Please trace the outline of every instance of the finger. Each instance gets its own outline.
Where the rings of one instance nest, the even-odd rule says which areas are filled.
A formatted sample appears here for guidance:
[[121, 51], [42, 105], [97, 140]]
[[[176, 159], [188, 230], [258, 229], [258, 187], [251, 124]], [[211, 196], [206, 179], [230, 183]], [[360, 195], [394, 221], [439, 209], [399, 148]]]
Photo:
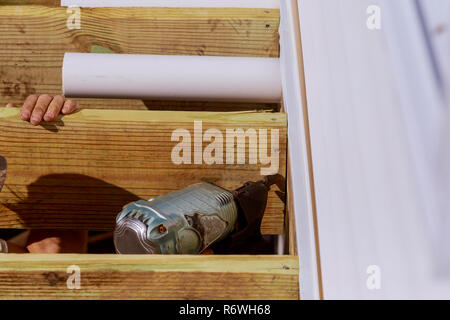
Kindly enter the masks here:
[[28, 96], [23, 105], [21, 112], [21, 119], [27, 121], [30, 119], [32, 112], [38, 99], [38, 96], [36, 95], [31, 95], [29, 96]]
[[16, 107], [16, 105], [12, 103], [9, 103], [5, 106], [8, 107], [12, 108]]
[[59, 114], [64, 104], [64, 97], [60, 95], [56, 95], [53, 99], [48, 107], [43, 119], [48, 122], [55, 120], [55, 119]]
[[62, 113], [66, 115], [71, 113], [75, 111], [78, 107], [78, 103], [75, 101], [71, 100], [67, 100], [64, 104], [63, 108], [62, 109]]
[[46, 94], [39, 96], [39, 97], [33, 110], [30, 121], [32, 125], [37, 125], [42, 121], [43, 117], [46, 112], [49, 105], [52, 100], [52, 99], [51, 95]]

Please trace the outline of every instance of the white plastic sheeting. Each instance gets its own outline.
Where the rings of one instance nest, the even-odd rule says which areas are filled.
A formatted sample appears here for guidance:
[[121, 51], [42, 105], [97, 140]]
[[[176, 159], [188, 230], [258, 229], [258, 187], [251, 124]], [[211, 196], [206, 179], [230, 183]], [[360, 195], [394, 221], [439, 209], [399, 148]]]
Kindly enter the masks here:
[[433, 231], [436, 236], [435, 240], [436, 244], [435, 256], [437, 271], [444, 277], [450, 277], [450, 164], [450, 1], [446, 0], [437, 0], [433, 1], [419, 0], [418, 5], [422, 11], [424, 26], [430, 39], [429, 44], [431, 53], [435, 62], [437, 77], [439, 81], [445, 103], [444, 112], [437, 127], [442, 132], [437, 140], [438, 144], [437, 149], [438, 158], [435, 166], [434, 177], [437, 182], [436, 189], [437, 199], [437, 207], [440, 214], [434, 220], [435, 227]]
[[[441, 135], [440, 124], [445, 109], [426, 37], [415, 0], [303, 0], [299, 2], [305, 69], [317, 211], [319, 240], [324, 297], [330, 299], [355, 298], [359, 299], [412, 298], [450, 298], [450, 278], [437, 272], [446, 263], [437, 253], [449, 250], [449, 242], [438, 245], [432, 230], [442, 235], [441, 217], [449, 214], [437, 206], [441, 199], [437, 191], [447, 192], [434, 174], [441, 153], [438, 142]], [[381, 10], [381, 29], [369, 30], [366, 24], [369, 15], [366, 9], [375, 5]]]
[[280, 7], [279, 0], [125, 0], [127, 1], [119, 0], [61, 0], [61, 6], [93, 7], [199, 7], [244, 8], [259, 8], [276, 9]]

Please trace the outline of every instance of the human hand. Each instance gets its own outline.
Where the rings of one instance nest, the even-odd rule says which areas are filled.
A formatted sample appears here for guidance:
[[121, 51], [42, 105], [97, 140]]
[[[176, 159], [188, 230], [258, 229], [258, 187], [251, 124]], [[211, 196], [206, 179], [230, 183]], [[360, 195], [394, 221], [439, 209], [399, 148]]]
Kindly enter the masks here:
[[[43, 121], [49, 122], [54, 121], [59, 114], [69, 114], [75, 111], [78, 107], [77, 101], [71, 100], [66, 100], [64, 96], [58, 95], [53, 97], [47, 94], [40, 95], [31, 95], [27, 97], [21, 109], [21, 119], [29, 122], [34, 125], [39, 125]], [[15, 107], [15, 104], [9, 103], [6, 107]]]

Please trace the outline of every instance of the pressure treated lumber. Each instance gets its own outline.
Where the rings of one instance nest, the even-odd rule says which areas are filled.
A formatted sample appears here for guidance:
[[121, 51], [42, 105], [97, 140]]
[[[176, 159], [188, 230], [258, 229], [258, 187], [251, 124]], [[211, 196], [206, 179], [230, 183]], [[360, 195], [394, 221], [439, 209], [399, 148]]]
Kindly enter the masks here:
[[[225, 300], [236, 299], [298, 299], [298, 258], [291, 256], [203, 256], [119, 255], [58, 255], [0, 254], [0, 299], [175, 299], [221, 299]], [[67, 279], [71, 274], [67, 273], [67, 268], [74, 265], [80, 267], [80, 289], [67, 289]]]
[[[0, 153], [8, 160], [8, 172], [3, 190], [0, 194], [0, 228], [67, 228], [97, 230], [113, 230], [115, 217], [124, 205], [139, 198], [146, 199], [179, 189], [200, 181], [210, 181], [231, 191], [248, 181], [261, 180], [261, 168], [269, 165], [249, 164], [249, 144], [246, 138], [246, 160], [244, 164], [174, 164], [171, 157], [172, 150], [180, 141], [171, 141], [172, 132], [177, 129], [187, 129], [194, 145], [193, 121], [202, 121], [203, 132], [211, 128], [220, 130], [224, 136], [224, 163], [226, 159], [225, 136], [226, 129], [268, 129], [267, 142], [268, 154], [279, 153], [279, 173], [284, 176], [286, 169], [286, 115], [281, 113], [242, 112], [228, 113], [206, 112], [111, 110], [84, 110], [69, 116], [60, 117], [58, 121], [36, 127], [19, 119], [19, 110], [15, 108], [0, 108]], [[284, 204], [276, 193], [279, 189], [272, 187], [261, 231], [266, 234], [279, 234], [283, 232], [284, 218]], [[279, 130], [279, 147], [270, 144], [272, 130]], [[204, 149], [210, 142], [203, 142]], [[260, 136], [262, 142], [266, 141]]]
[[[0, 105], [4, 105], [8, 102], [21, 103], [27, 95], [34, 93], [47, 93], [54, 95], [61, 93], [61, 69], [64, 52], [105, 52], [147, 54], [201, 55], [229, 56], [279, 57], [278, 35], [279, 19], [279, 10], [263, 9], [170, 8], [81, 8], [81, 29], [68, 29], [66, 23], [71, 14], [64, 7], [24, 5], [0, 5]], [[144, 109], [154, 103], [131, 100], [119, 104], [112, 101], [90, 99], [82, 102], [84, 107], [95, 108], [109, 108], [113, 106], [134, 109]]]
[[60, 6], [61, 2], [61, 0], [2, 0], [2, 2], [0, 5], [37, 5], [52, 6], [57, 7], [55, 6]]
[[290, 255], [298, 256], [297, 238], [295, 221], [294, 202], [292, 188], [292, 178], [289, 174], [291, 171], [291, 163], [288, 156], [287, 161], [287, 168], [288, 176], [286, 180], [286, 205], [285, 228], [285, 236], [286, 246]]

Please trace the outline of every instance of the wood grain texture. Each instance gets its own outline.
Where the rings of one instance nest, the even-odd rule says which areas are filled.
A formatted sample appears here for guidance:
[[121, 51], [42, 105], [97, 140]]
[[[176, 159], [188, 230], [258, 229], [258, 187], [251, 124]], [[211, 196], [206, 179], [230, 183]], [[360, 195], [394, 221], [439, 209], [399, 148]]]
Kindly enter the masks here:
[[2, 2], [0, 5], [36, 5], [51, 6], [55, 7], [60, 6], [61, 2], [61, 0], [2, 0]]
[[[128, 256], [116, 255], [58, 255], [0, 254], [0, 299], [175, 299], [221, 299], [225, 300], [244, 299], [298, 299], [298, 258], [290, 256], [187, 256], [133, 255]], [[72, 265], [79, 266], [81, 279], [80, 290], [68, 290], [67, 285], [68, 274], [66, 268]]]
[[[61, 94], [61, 70], [64, 52], [92, 52], [101, 48], [117, 53], [195, 55], [279, 57], [278, 31], [279, 23], [279, 10], [261, 9], [173, 8], [81, 8], [81, 29], [69, 30], [65, 24], [70, 16], [63, 7], [53, 7], [49, 2], [49, 6], [15, 5], [0, 5], [0, 106], [10, 102], [21, 104], [27, 95], [35, 93], [47, 93], [52, 95]], [[113, 100], [85, 99], [82, 104], [84, 108], [117, 108], [146, 109], [150, 106], [156, 108], [162, 105], [157, 101], [144, 103], [138, 100], [127, 100], [125, 104]], [[218, 108], [234, 106], [219, 104]], [[254, 109], [254, 105], [249, 105], [246, 109]], [[214, 108], [215, 104], [209, 103], [210, 108]]]
[[[84, 110], [69, 116], [60, 117], [56, 122], [36, 127], [19, 119], [19, 110], [15, 108], [0, 108], [0, 154], [8, 160], [8, 171], [4, 188], [0, 195], [0, 228], [67, 228], [97, 230], [111, 230], [114, 226], [116, 215], [126, 203], [142, 198], [146, 199], [179, 189], [200, 181], [209, 181], [232, 191], [247, 181], [261, 180], [260, 168], [269, 165], [249, 164], [249, 146], [246, 138], [246, 164], [187, 164], [177, 165], [172, 162], [171, 153], [178, 141], [171, 141], [172, 134], [175, 129], [186, 129], [192, 134], [192, 145], [195, 138], [193, 133], [194, 121], [203, 121], [203, 132], [211, 128], [219, 129], [224, 135], [224, 162], [226, 153], [225, 142], [225, 129], [269, 129], [266, 141], [260, 135], [260, 144], [267, 141], [268, 154], [279, 154], [279, 172], [284, 176], [286, 169], [286, 115], [279, 113], [244, 112], [228, 113], [205, 112], [110, 110]], [[272, 189], [261, 230], [266, 234], [282, 234], [284, 223], [284, 204]], [[270, 144], [271, 129], [279, 131], [279, 147]], [[210, 142], [203, 142], [204, 149]]]
[[285, 227], [285, 234], [286, 246], [288, 249], [289, 255], [298, 256], [297, 235], [295, 219], [294, 202], [293, 198], [292, 185], [292, 177], [289, 173], [291, 172], [291, 164], [287, 156], [287, 168], [286, 191], [286, 204]]

